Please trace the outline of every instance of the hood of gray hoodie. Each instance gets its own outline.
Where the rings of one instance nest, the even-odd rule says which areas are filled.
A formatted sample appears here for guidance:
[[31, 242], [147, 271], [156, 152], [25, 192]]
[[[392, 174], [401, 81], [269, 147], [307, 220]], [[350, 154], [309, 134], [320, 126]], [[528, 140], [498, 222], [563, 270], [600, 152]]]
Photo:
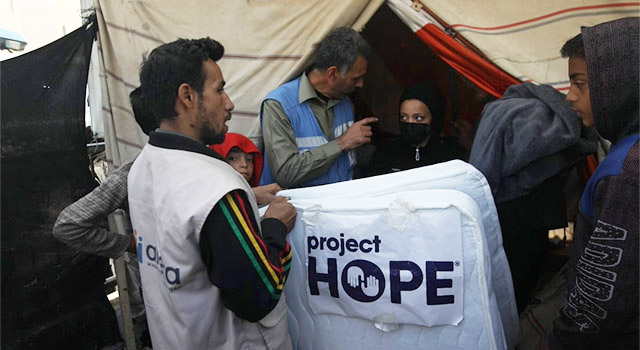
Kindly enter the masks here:
[[585, 50], [591, 104], [596, 128], [601, 135], [615, 144], [628, 135], [638, 133], [640, 108], [639, 99], [640, 94], [639, 67], [640, 17], [630, 17], [603, 23], [592, 27], [583, 27], [581, 31]]

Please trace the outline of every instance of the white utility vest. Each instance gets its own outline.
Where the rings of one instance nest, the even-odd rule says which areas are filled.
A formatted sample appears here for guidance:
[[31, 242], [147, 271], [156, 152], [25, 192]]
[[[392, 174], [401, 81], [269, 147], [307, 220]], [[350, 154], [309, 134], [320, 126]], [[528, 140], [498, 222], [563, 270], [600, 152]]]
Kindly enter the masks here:
[[260, 222], [255, 197], [247, 182], [227, 163], [213, 157], [194, 152], [162, 148], [147, 144], [133, 165], [128, 177], [128, 193], [132, 225], [137, 235], [140, 270], [147, 316], [154, 349], [291, 349], [291, 344], [287, 324], [284, 294], [274, 310], [257, 323], [242, 320], [222, 305], [219, 289], [210, 282], [199, 249], [200, 232], [207, 217], [217, 202], [228, 192], [238, 189], [245, 191], [248, 197], [257, 222]]

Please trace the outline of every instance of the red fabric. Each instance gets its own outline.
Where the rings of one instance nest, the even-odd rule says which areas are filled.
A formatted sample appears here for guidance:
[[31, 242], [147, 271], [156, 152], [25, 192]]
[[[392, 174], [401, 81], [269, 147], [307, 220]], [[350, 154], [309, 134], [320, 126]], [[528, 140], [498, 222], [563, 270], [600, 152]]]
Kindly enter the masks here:
[[582, 163], [580, 163], [578, 167], [580, 175], [586, 185], [598, 166], [598, 163], [594, 154], [590, 154], [584, 159]]
[[434, 53], [453, 68], [483, 90], [497, 98], [500, 98], [508, 87], [515, 84], [522, 83], [491, 63], [486, 61], [471, 50], [457, 41], [433, 24], [427, 24], [415, 33]]
[[263, 167], [263, 156], [252, 141], [243, 135], [235, 133], [226, 133], [225, 140], [222, 144], [210, 145], [209, 148], [226, 158], [230, 150], [234, 147], [238, 147], [242, 152], [254, 155], [254, 171], [249, 183], [252, 188], [258, 186]]

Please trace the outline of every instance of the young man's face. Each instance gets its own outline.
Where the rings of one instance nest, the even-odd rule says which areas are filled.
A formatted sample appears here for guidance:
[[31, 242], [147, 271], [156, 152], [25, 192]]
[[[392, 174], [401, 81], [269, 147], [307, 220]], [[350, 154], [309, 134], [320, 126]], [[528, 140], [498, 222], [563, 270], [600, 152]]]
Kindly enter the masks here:
[[231, 100], [224, 90], [225, 81], [219, 66], [213, 60], [208, 60], [203, 63], [203, 69], [206, 73], [206, 77], [203, 86], [202, 92], [198, 97], [198, 110], [195, 127], [199, 129], [201, 142], [205, 144], [215, 144], [222, 143], [228, 128], [225, 124], [231, 117], [231, 112], [234, 106]]
[[573, 109], [586, 127], [592, 127], [595, 123], [591, 106], [586, 62], [584, 58], [573, 56], [569, 58], [569, 68], [570, 88], [566, 98], [567, 101], [571, 103]]

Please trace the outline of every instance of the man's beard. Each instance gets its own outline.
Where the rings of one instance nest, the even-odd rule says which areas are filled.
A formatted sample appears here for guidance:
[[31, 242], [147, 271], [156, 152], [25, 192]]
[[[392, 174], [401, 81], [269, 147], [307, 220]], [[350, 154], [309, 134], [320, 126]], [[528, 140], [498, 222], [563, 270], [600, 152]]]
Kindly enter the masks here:
[[222, 131], [220, 132], [215, 130], [211, 125], [207, 116], [207, 112], [204, 107], [200, 99], [200, 103], [198, 105], [198, 120], [200, 123], [200, 140], [204, 145], [220, 144], [224, 142], [226, 132]]
[[220, 144], [224, 142], [226, 133], [224, 132], [220, 133], [209, 127], [208, 123], [202, 126], [200, 139], [202, 143], [206, 145]]

